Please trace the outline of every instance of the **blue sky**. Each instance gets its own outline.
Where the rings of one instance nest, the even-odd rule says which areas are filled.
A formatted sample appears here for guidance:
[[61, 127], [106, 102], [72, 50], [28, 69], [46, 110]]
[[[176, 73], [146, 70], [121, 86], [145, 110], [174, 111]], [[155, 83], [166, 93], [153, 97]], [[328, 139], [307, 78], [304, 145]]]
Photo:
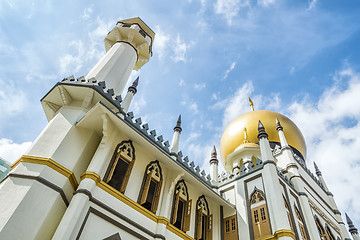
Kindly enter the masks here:
[[256, 109], [266, 109], [279, 112], [291, 118], [303, 132], [308, 146], [307, 165], [313, 170], [312, 161], [317, 162], [342, 212], [347, 211], [360, 229], [360, 204], [359, 200], [360, 184], [360, 123], [360, 3], [356, 1], [307, 0], [301, 1], [269, 0], [224, 0], [152, 1], [25, 1], [14, 1], [2, 0], [0, 4], [0, 156], [12, 162], [20, 156], [46, 125], [46, 119], [39, 101], [56, 82], [70, 75], [77, 77], [85, 75], [105, 53], [103, 40], [107, 32], [113, 28], [117, 20], [140, 16], [156, 33], [152, 59], [140, 70], [132, 73], [131, 80], [140, 75], [140, 82], [130, 110], [166, 139], [171, 140], [178, 113], [183, 115], [183, 127], [180, 148], [189, 159], [206, 168], [212, 145], [219, 146], [221, 135], [224, 129], [231, 120], [249, 110], [247, 97], [252, 96]]

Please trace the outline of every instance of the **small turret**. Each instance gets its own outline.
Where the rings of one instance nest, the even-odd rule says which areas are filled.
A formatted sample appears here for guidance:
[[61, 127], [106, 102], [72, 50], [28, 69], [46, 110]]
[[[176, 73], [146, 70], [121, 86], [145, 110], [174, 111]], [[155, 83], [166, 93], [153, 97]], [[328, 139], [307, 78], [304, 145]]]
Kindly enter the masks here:
[[128, 91], [121, 105], [121, 108], [122, 106], [124, 112], [127, 113], [129, 108], [134, 95], [137, 93], [137, 89], [139, 78], [138, 76], [135, 81], [133, 83], [128, 89]]
[[277, 117], [276, 119], [276, 130], [278, 131], [280, 143], [282, 148], [287, 147], [289, 146], [287, 142], [286, 138], [283, 131], [283, 128], [279, 120], [278, 119]]
[[349, 231], [351, 234], [354, 240], [359, 240], [360, 238], [358, 231], [358, 230], [354, 225], [352, 221], [347, 214], [346, 212], [345, 214], [347, 223], [349, 227]]
[[217, 185], [218, 183], [218, 166], [219, 160], [218, 162], [217, 154], [215, 146], [213, 146], [213, 148], [211, 152], [211, 157], [209, 162], [210, 164], [210, 174], [211, 180], [213, 185]]
[[259, 119], [258, 126], [258, 134], [257, 136], [259, 140], [260, 149], [261, 153], [261, 157], [263, 161], [274, 160], [272, 153], [272, 152], [268, 138], [268, 134], [266, 133], [265, 128], [261, 121]]
[[171, 145], [170, 150], [171, 153], [175, 153], [177, 154], [179, 146], [179, 138], [182, 131], [181, 124], [181, 115], [179, 115], [176, 126], [174, 128], [174, 133]]

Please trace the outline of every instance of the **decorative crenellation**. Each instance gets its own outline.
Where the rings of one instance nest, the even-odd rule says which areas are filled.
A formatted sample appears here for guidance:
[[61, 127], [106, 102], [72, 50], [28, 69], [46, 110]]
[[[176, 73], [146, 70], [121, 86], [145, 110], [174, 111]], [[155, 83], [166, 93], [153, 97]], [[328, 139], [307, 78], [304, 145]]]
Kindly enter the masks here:
[[[158, 137], [155, 129], [149, 131], [149, 127], [147, 123], [142, 123], [141, 117], [135, 119], [133, 111], [126, 113], [122, 110], [121, 105], [122, 99], [120, 95], [114, 97], [114, 93], [113, 89], [106, 89], [106, 85], [104, 81], [97, 82], [95, 78], [91, 78], [87, 82], [84, 77], [80, 77], [75, 80], [73, 75], [63, 79], [59, 84], [67, 84], [82, 85], [90, 87], [96, 90], [118, 109], [121, 114], [124, 115], [124, 120], [136, 129], [157, 146], [167, 153], [170, 154], [169, 146], [170, 147], [169, 141], [164, 141], [162, 134]], [[176, 161], [182, 166], [190, 172], [199, 177], [205, 183], [211, 188], [211, 178], [209, 174], [208, 174], [198, 166], [196, 166], [192, 160], [189, 164], [189, 160], [187, 156], [183, 157], [181, 150], [176, 157]], [[179, 120], [181, 123], [181, 117], [179, 117], [178, 124], [179, 126]]]
[[288, 179], [288, 177], [283, 174], [278, 168], [276, 168], [277, 170], [278, 175], [292, 188], [296, 191], [295, 187], [291, 181], [292, 180]]
[[189, 164], [189, 160], [188, 156], [183, 157], [183, 155], [181, 151], [180, 150], [177, 154], [177, 156], [176, 161], [180, 163], [184, 168], [193, 173], [201, 179], [207, 184], [211, 187], [211, 178], [209, 174], [205, 174], [207, 173], [198, 166], [200, 165], [195, 166], [195, 164], [192, 160]]
[[219, 186], [225, 185], [226, 184], [234, 180], [239, 179], [246, 176], [255, 171], [262, 168], [263, 167], [263, 163], [261, 159], [257, 158], [257, 160], [255, 164], [254, 165], [251, 161], [246, 167], [243, 164], [239, 171], [235, 171], [234, 173], [224, 172], [222, 172], [218, 177], [219, 181]]

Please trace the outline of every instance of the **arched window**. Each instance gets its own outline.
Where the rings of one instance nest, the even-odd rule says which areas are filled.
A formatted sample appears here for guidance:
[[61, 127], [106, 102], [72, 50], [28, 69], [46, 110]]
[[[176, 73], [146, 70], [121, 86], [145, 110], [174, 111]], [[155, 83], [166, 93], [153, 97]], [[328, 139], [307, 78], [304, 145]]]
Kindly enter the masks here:
[[330, 240], [335, 240], [335, 238], [332, 233], [329, 227], [327, 225], [326, 228], [326, 233], [329, 239]]
[[253, 228], [254, 236], [255, 239], [258, 239], [271, 235], [270, 226], [267, 210], [265, 198], [263, 194], [260, 190], [256, 189], [255, 189], [254, 193], [251, 195], [251, 199], [250, 203], [252, 219]]
[[283, 197], [284, 203], [286, 210], [288, 219], [291, 229], [291, 230], [295, 235], [295, 233], [292, 221], [291, 219], [290, 210], [288, 206], [287, 202], [284, 196]]
[[163, 179], [162, 180], [162, 175], [161, 168], [158, 161], [157, 160], [151, 162], [147, 165], [143, 182], [139, 197], [139, 203], [144, 207], [150, 211], [154, 212], [155, 213], [158, 207], [162, 183]]
[[211, 240], [212, 238], [212, 215], [209, 214], [209, 210], [207, 201], [206, 200], [204, 195], [201, 195], [197, 201], [196, 206], [196, 228], [195, 232], [196, 240]]
[[187, 188], [185, 183], [184, 180], [181, 180], [176, 184], [175, 189], [173, 203], [172, 212], [171, 223], [176, 227], [181, 230], [185, 232], [189, 230], [190, 228], [190, 224], [191, 206], [192, 202], [191, 198], [189, 201], [189, 198]]
[[130, 175], [132, 169], [135, 161], [135, 151], [131, 140], [127, 140], [129, 141], [124, 141], [119, 144], [116, 148], [109, 166], [105, 175], [105, 182], [120, 192], [124, 192], [126, 188]]
[[321, 225], [320, 221], [316, 218], [315, 220], [319, 233], [321, 240], [329, 240], [329, 239], [322, 226]]
[[304, 226], [304, 222], [302, 217], [299, 211], [296, 206], [294, 206], [297, 219], [297, 223], [299, 227], [301, 235], [303, 240], [307, 240], [306, 234]]

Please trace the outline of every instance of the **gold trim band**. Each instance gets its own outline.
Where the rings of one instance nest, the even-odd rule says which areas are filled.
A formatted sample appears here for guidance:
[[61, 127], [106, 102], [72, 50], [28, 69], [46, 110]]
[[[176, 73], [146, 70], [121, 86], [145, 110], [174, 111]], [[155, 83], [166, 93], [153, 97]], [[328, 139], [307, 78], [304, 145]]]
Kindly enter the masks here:
[[20, 162], [24, 162], [36, 164], [45, 165], [49, 167], [63, 175], [68, 178], [68, 179], [74, 190], [76, 190], [78, 186], [78, 185], [77, 181], [73, 172], [58, 163], [53, 160], [49, 158], [38, 157], [36, 156], [22, 155], [11, 167], [11, 169], [15, 168]]
[[126, 204], [130, 207], [157, 223], [166, 225], [166, 229], [170, 230], [172, 232], [182, 238], [188, 240], [196, 240], [188, 235], [171, 224], [170, 223], [169, 219], [166, 218], [161, 216], [158, 216], [143, 207], [139, 204], [123, 194], [104, 182], [105, 181], [102, 181], [99, 175], [93, 172], [85, 171], [87, 172], [83, 173], [80, 177], [82, 181], [84, 179], [86, 178], [91, 179], [95, 182], [98, 187]]
[[295, 239], [295, 235], [291, 230], [283, 229], [281, 230], [279, 230], [275, 232], [272, 236], [264, 237], [266, 238], [261, 238], [261, 240], [276, 240], [280, 238], [281, 237], [290, 237], [295, 240], [296, 238]]

